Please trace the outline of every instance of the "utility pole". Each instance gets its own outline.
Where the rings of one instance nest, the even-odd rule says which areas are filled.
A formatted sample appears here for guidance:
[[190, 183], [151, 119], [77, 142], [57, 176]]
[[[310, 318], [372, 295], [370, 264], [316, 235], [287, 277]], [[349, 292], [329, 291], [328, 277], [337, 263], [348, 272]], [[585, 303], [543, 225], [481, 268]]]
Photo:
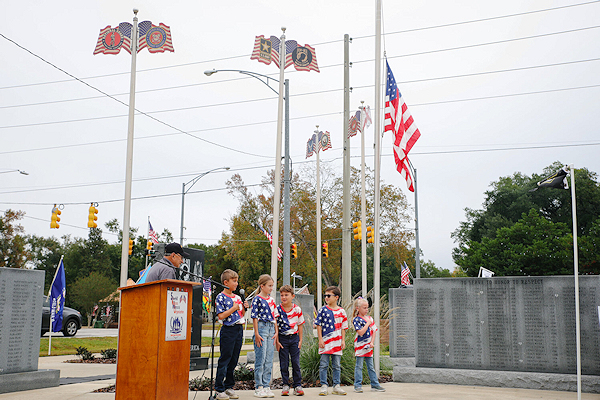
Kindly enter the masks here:
[[350, 141], [348, 136], [350, 99], [349, 74], [349, 47], [350, 39], [348, 34], [344, 34], [344, 103], [343, 126], [343, 208], [342, 235], [342, 305], [346, 306], [350, 303], [352, 298], [351, 277], [351, 227], [350, 204], [351, 200], [350, 195]]

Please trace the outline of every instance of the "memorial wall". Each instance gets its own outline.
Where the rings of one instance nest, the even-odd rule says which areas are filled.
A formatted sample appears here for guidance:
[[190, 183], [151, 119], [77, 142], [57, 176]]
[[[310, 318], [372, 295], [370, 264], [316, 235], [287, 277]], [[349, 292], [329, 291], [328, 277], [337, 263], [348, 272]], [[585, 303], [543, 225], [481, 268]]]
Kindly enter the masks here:
[[415, 357], [415, 316], [414, 293], [413, 286], [404, 288], [393, 288], [389, 289], [390, 323], [390, 333], [389, 348], [391, 357]]
[[[538, 277], [451, 278], [431, 279], [420, 279], [415, 284], [415, 354], [417, 367], [432, 367], [564, 373], [576, 373], [575, 299], [574, 292], [574, 278], [566, 276]], [[582, 374], [600, 375], [600, 276], [580, 276], [580, 296]], [[390, 350], [392, 356], [410, 356], [410, 346], [402, 337], [409, 337], [411, 333], [411, 311], [405, 307], [399, 321], [392, 321], [391, 340], [395, 340], [396, 355]], [[408, 304], [409, 289], [393, 289], [389, 292], [391, 306]]]

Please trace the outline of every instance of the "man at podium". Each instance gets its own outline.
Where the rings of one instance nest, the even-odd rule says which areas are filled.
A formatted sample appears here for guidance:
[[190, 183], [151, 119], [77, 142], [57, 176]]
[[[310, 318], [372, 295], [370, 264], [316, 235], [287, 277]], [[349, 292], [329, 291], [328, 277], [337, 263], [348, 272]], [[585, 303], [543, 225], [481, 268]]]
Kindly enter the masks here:
[[185, 252], [179, 243], [171, 243], [165, 246], [165, 253], [164, 257], [156, 262], [150, 267], [145, 281], [146, 283], [156, 281], [167, 279], [177, 279], [175, 271], [181, 264], [184, 258], [190, 258], [189, 254]]

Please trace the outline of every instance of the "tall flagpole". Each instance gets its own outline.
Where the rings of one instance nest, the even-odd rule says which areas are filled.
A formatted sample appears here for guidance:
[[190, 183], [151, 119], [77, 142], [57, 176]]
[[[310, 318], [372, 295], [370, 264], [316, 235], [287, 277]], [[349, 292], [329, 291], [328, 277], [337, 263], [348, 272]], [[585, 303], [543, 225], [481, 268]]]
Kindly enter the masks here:
[[349, 76], [350, 72], [349, 49], [350, 38], [348, 34], [344, 34], [344, 92], [343, 129], [343, 197], [342, 202], [343, 207], [342, 218], [342, 259], [341, 272], [342, 278], [341, 282], [342, 300], [341, 304], [345, 306], [349, 305], [352, 299], [351, 276], [351, 243], [352, 239], [351, 216], [351, 210], [350, 177], [351, 173], [350, 144], [350, 138], [348, 134], [349, 120], [350, 97]]
[[[381, 121], [380, 117], [381, 113], [381, 0], [376, 0], [376, 9], [375, 58], [375, 127], [374, 131], [375, 147], [375, 161], [374, 165], [375, 169], [374, 218], [374, 304], [374, 316], [376, 325], [380, 327], [380, 229], [379, 225], [380, 199], [380, 137]], [[375, 370], [379, 375], [380, 367], [380, 335], [376, 335], [374, 353], [374, 358]]]
[[[277, 127], [276, 146], [276, 155], [274, 175], [274, 189], [273, 212], [273, 224], [272, 228], [273, 234], [273, 241], [271, 255], [271, 276], [275, 283], [271, 295], [274, 299], [276, 294], [277, 282], [278, 257], [279, 221], [280, 201], [281, 195], [280, 191], [281, 181], [281, 157], [283, 116], [284, 106], [283, 102], [284, 92], [284, 71], [286, 64], [285, 27], [282, 27], [282, 32], [279, 55], [280, 72], [279, 81], [279, 92]], [[286, 252], [290, 249], [284, 249]]]
[[319, 311], [322, 306], [322, 267], [321, 234], [321, 201], [320, 197], [321, 193], [320, 180], [320, 146], [318, 125], [316, 125], [315, 135], [317, 139], [316, 148], [316, 161], [317, 159], [316, 168], [316, 220], [317, 262], [317, 303]]
[[359, 126], [362, 125], [361, 134], [361, 222], [362, 226], [361, 247], [361, 254], [362, 260], [361, 264], [362, 268], [362, 296], [366, 298], [368, 290], [367, 289], [367, 252], [366, 231], [367, 227], [366, 216], [366, 191], [365, 168], [365, 127], [363, 123], [365, 118], [364, 113], [364, 101], [361, 101]]
[[580, 315], [579, 292], [578, 265], [578, 255], [577, 232], [576, 202], [575, 187], [575, 172], [574, 165], [572, 163], [569, 167], [571, 176], [572, 215], [573, 225], [574, 266], [575, 299], [576, 317], [576, 344], [577, 348], [576, 351], [577, 361], [577, 399], [581, 400], [581, 355], [580, 332]]
[[126, 167], [125, 192], [122, 243], [121, 265], [120, 286], [122, 287], [126, 286], [128, 273], [128, 260], [130, 225], [131, 194], [132, 180], [133, 151], [134, 129], [135, 95], [136, 69], [136, 62], [138, 43], [138, 19], [137, 17], [138, 9], [133, 9], [134, 14], [132, 32], [131, 50], [132, 58], [131, 68], [130, 89], [129, 105], [128, 128], [127, 144]]
[[[151, 239], [149, 238], [150, 224], [149, 217], [148, 215], [148, 220], [147, 235], [146, 248], [147, 246], [147, 242]], [[148, 264], [148, 254], [146, 254], [145, 257], [145, 269], [147, 268]]]

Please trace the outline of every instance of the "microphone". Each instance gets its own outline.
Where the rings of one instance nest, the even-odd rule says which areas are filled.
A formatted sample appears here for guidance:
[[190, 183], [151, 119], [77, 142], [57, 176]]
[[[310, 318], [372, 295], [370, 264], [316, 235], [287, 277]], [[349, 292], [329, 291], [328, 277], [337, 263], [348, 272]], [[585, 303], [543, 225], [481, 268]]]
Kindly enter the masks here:
[[242, 307], [243, 305], [243, 304], [246, 300], [245, 295], [245, 291], [244, 289], [240, 289], [239, 292], [242, 303]]

